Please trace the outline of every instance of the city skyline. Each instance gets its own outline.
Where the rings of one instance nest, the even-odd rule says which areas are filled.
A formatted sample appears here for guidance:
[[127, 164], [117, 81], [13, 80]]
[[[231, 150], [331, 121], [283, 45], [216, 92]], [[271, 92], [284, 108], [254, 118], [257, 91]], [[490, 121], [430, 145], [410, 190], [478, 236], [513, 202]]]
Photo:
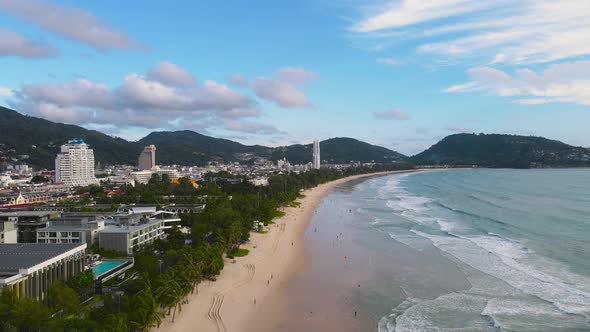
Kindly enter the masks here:
[[146, 4], [139, 1], [87, 3], [60, 1], [0, 0], [0, 56], [4, 75], [0, 85], [0, 104], [29, 115], [75, 124], [136, 141], [151, 131], [187, 129], [244, 143], [277, 146], [348, 136], [410, 155], [422, 151], [446, 135], [458, 132], [506, 133], [544, 136], [578, 146], [590, 146], [590, 134], [585, 125], [590, 119], [589, 43], [590, 4], [582, 0], [513, 2], [500, 0], [482, 2], [471, 0], [427, 1], [367, 1], [361, 5], [346, 1], [305, 0], [294, 3], [261, 2], [242, 4], [175, 2], [171, 4]]

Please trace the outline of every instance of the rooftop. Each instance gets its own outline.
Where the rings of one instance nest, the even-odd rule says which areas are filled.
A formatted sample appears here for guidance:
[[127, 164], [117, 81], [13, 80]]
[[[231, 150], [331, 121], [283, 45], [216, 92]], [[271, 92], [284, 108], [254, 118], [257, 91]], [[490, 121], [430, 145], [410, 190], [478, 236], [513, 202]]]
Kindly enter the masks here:
[[75, 249], [85, 250], [87, 244], [50, 244], [28, 243], [20, 243], [18, 244], [0, 244], [0, 272], [7, 272], [11, 271], [18, 272], [19, 269], [29, 269], [46, 261]]
[[0, 217], [39, 217], [48, 216], [57, 213], [54, 211], [15, 211], [13, 212], [0, 212]]
[[134, 225], [126, 226], [128, 225], [114, 226], [108, 226], [101, 232], [104, 233], [127, 233], [146, 228], [162, 222], [163, 220], [159, 219], [157, 220], [150, 220], [149, 222], [138, 225]]

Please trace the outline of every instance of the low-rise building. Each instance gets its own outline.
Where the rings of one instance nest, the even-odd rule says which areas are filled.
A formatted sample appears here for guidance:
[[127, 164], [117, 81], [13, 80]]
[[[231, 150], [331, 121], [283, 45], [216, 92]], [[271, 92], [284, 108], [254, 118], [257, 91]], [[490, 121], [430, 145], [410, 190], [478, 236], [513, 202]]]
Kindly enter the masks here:
[[0, 244], [7, 243], [17, 243], [17, 236], [18, 232], [16, 224], [16, 222], [12, 221], [0, 221]]
[[166, 236], [164, 232], [165, 226], [165, 222], [162, 220], [155, 220], [144, 219], [138, 224], [132, 225], [126, 224], [112, 225], [105, 227], [106, 228], [99, 233], [99, 241], [100, 247], [127, 253], [128, 255], [132, 255], [134, 247], [139, 247], [153, 243], [157, 239], [162, 239]]
[[24, 244], [0, 244], [0, 288], [7, 287], [12, 287], [16, 294], [17, 298], [32, 297], [42, 300], [47, 297], [48, 291], [54, 282], [60, 280], [65, 282], [84, 270], [84, 257], [86, 244], [49, 244], [28, 243]]
[[15, 211], [13, 212], [0, 212], [0, 222], [7, 221], [15, 222], [18, 230], [17, 239], [17, 243], [37, 243], [37, 229], [47, 227], [49, 219], [57, 217], [61, 214], [56, 212], [46, 211]]
[[135, 183], [143, 184], [147, 184], [154, 173], [152, 171], [148, 170], [144, 170], [142, 171], [132, 172], [131, 175], [133, 178]]
[[87, 243], [89, 246], [98, 241], [98, 233], [105, 229], [105, 220], [95, 220], [79, 225], [53, 225], [43, 228], [37, 230], [37, 243]]

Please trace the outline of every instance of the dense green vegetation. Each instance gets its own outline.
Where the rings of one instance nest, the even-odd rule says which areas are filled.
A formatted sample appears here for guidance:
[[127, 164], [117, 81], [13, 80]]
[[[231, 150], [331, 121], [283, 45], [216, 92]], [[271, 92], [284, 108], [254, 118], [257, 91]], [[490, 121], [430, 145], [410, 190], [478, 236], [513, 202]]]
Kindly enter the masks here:
[[[54, 283], [45, 304], [30, 298], [17, 300], [10, 288], [4, 288], [0, 296], [0, 331], [148, 331], [151, 327], [159, 325], [164, 315], [172, 315], [172, 320], [190, 294], [195, 292], [200, 282], [207, 279], [214, 280], [224, 266], [224, 255], [233, 258], [245, 256], [249, 252], [239, 246], [248, 240], [255, 220], [269, 225], [274, 218], [284, 215], [280, 208], [289, 205], [301, 195], [301, 190], [329, 181], [355, 174], [411, 168], [410, 164], [376, 165], [372, 168], [353, 168], [341, 171], [321, 169], [300, 174], [285, 174], [269, 178], [269, 187], [255, 187], [247, 181], [238, 184], [220, 183], [204, 183], [198, 190], [188, 186], [180, 188], [195, 197], [213, 193], [202, 212], [181, 215], [183, 225], [191, 228], [190, 236], [184, 235], [177, 226], [169, 230], [166, 239], [155, 241], [151, 246], [134, 249], [134, 269], [127, 273], [128, 279], [110, 287], [121, 292], [109, 293], [105, 286], [106, 293], [100, 296], [105, 306], [80, 305], [78, 292], [92, 287], [92, 273], [81, 273], [66, 284]], [[154, 197], [177, 189], [170, 187], [168, 179], [154, 176], [146, 186], [125, 188], [127, 197]], [[94, 199], [110, 200], [100, 190], [89, 190]], [[108, 256], [115, 256], [120, 253], [104, 251], [93, 246], [92, 251]]]
[[590, 166], [590, 149], [571, 146], [561, 142], [540, 137], [490, 134], [457, 134], [448, 136], [427, 150], [411, 158], [411, 161], [418, 165], [445, 165], [458, 166], [475, 165], [485, 167], [525, 168], [543, 166], [557, 167], [562, 166]]
[[[291, 163], [306, 163], [311, 161], [311, 145], [295, 145], [277, 148], [272, 148], [258, 145], [249, 146], [228, 140], [206, 136], [192, 131], [154, 132], [136, 142], [131, 142], [77, 126], [57, 123], [42, 119], [23, 115], [9, 109], [0, 107], [0, 144], [4, 144], [6, 148], [15, 148], [17, 155], [29, 155], [28, 163], [36, 167], [52, 169], [60, 146], [73, 138], [83, 138], [94, 151], [96, 161], [105, 164], [122, 164], [135, 165], [139, 154], [145, 145], [153, 144], [157, 145], [157, 156], [158, 164], [196, 165], [206, 165], [209, 161], [244, 162], [251, 162], [260, 157], [276, 160], [286, 157]], [[364, 162], [388, 162], [406, 159], [403, 155], [385, 148], [372, 145], [349, 138], [335, 138], [321, 142], [322, 159], [332, 162], [344, 163], [352, 160]]]
[[59, 147], [70, 139], [80, 137], [84, 139], [94, 150], [96, 160], [105, 163], [118, 163], [135, 164], [141, 148], [138, 144], [115, 138], [93, 130], [88, 130], [78, 126], [51, 122], [43, 119], [22, 115], [4, 107], [0, 107], [0, 143], [17, 150], [18, 155], [29, 155], [28, 163], [35, 166], [49, 169], [53, 169], [56, 155], [59, 151]]

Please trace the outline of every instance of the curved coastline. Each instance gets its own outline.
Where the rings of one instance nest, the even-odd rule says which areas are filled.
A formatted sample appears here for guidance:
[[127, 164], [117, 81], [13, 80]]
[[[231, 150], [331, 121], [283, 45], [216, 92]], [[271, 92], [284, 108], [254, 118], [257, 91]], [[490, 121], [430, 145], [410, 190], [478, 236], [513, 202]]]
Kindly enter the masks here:
[[184, 305], [173, 323], [168, 316], [155, 331], [193, 331], [197, 328], [201, 331], [271, 331], [280, 321], [285, 309], [284, 291], [290, 278], [302, 271], [306, 264], [303, 236], [316, 209], [323, 199], [335, 186], [351, 181], [400, 173], [416, 172], [422, 170], [405, 170], [357, 175], [325, 183], [304, 192], [305, 198], [297, 200], [301, 203], [299, 207], [288, 207], [284, 209], [285, 216], [275, 220], [275, 224], [269, 226], [269, 232], [265, 234], [252, 233], [250, 242], [242, 246], [251, 253], [234, 261], [226, 259], [225, 267], [215, 282], [206, 281], [198, 286], [198, 292], [191, 296], [188, 303]]

